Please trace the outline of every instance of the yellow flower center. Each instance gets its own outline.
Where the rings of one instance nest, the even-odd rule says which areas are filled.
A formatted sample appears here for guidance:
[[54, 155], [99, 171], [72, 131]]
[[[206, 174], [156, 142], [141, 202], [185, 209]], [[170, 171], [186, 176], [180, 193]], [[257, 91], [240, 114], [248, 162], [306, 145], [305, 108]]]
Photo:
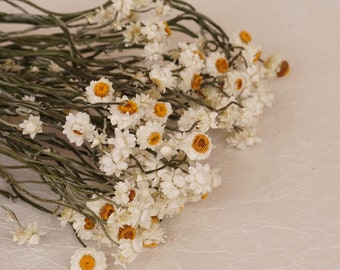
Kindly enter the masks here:
[[194, 139], [192, 143], [192, 148], [199, 153], [204, 154], [202, 153], [206, 153], [209, 149], [209, 139], [206, 135], [202, 134], [197, 134], [194, 138]]
[[138, 112], [138, 108], [137, 104], [133, 101], [132, 100], [128, 100], [124, 105], [118, 105], [118, 107], [119, 111], [123, 114], [129, 113], [130, 115], [135, 113]]
[[79, 267], [83, 270], [93, 270], [95, 266], [96, 263], [94, 258], [90, 255], [85, 255], [80, 259], [79, 263]]
[[149, 145], [155, 146], [156, 145], [161, 141], [162, 136], [161, 134], [157, 132], [154, 132], [150, 134], [147, 140]]
[[124, 239], [131, 239], [131, 240], [135, 239], [136, 234], [136, 230], [132, 227], [129, 225], [124, 225], [123, 227], [119, 228], [118, 237], [119, 240]]
[[191, 88], [194, 90], [198, 90], [200, 87], [203, 79], [202, 76], [198, 75], [199, 74], [194, 74], [191, 84]]
[[257, 62], [260, 58], [262, 54], [262, 51], [258, 51], [255, 55], [253, 59], [253, 62]]
[[215, 63], [216, 69], [217, 69], [219, 73], [225, 73], [227, 70], [228, 72], [229, 64], [226, 58], [222, 57], [220, 58], [218, 58]]
[[277, 77], [282, 77], [286, 76], [289, 72], [290, 70], [289, 63], [286, 61], [282, 61], [280, 65], [280, 68], [278, 72], [277, 73]]
[[245, 32], [244, 30], [240, 32], [239, 35], [239, 36], [243, 43], [248, 44], [252, 39], [251, 35], [246, 31]]
[[84, 229], [89, 230], [93, 229], [95, 225], [95, 222], [94, 222], [90, 219], [86, 217], [84, 220], [85, 224], [84, 225]]
[[202, 200], [206, 200], [208, 196], [208, 192], [205, 193], [201, 195]]
[[167, 107], [165, 103], [157, 103], [154, 107], [154, 113], [159, 117], [165, 117], [167, 114]]
[[172, 31], [167, 22], [164, 22], [164, 29], [168, 36], [170, 36], [172, 33]]
[[154, 248], [158, 246], [158, 243], [157, 243], [153, 241], [153, 242], [148, 243], [148, 244], [144, 242], [143, 243], [143, 247], [146, 248]]
[[243, 82], [242, 78], [238, 78], [235, 82], [234, 85], [236, 90], [241, 90], [242, 86], [243, 86]]
[[100, 209], [100, 213], [99, 213], [101, 218], [106, 221], [108, 220], [111, 214], [115, 212], [115, 209], [113, 205], [108, 203], [107, 203]]
[[136, 195], [136, 194], [135, 190], [130, 190], [128, 197], [129, 198], [129, 202], [133, 201]]
[[94, 87], [94, 94], [99, 97], [104, 97], [108, 95], [110, 90], [110, 86], [105, 82], [100, 82], [102, 81], [98, 82], [97, 82]]

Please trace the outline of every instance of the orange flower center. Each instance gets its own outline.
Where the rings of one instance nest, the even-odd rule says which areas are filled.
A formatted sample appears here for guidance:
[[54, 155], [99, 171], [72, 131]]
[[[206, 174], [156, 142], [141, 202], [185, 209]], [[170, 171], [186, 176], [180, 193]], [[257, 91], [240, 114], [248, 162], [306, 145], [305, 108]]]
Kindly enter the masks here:
[[93, 229], [95, 225], [95, 222], [94, 222], [90, 219], [86, 217], [84, 220], [85, 224], [84, 225], [84, 229], [89, 230]]
[[194, 138], [193, 142], [192, 143], [192, 148], [199, 153], [204, 154], [202, 153], [206, 153], [209, 149], [209, 139], [206, 135], [202, 134], [197, 134]]
[[110, 87], [107, 83], [103, 82], [97, 82], [94, 87], [94, 94], [99, 97], [104, 97], [108, 95], [110, 90]]
[[172, 33], [172, 31], [167, 22], [164, 22], [164, 29], [168, 36], [170, 36]]
[[154, 248], [158, 246], [159, 245], [155, 242], [153, 242], [146, 244], [144, 241], [143, 243], [143, 247], [146, 248]]
[[129, 198], [129, 202], [133, 201], [136, 195], [136, 194], [135, 190], [130, 190], [128, 197]]
[[277, 77], [282, 77], [286, 76], [289, 72], [290, 70], [289, 63], [286, 61], [282, 61], [280, 65], [280, 69], [277, 73]]
[[108, 220], [111, 214], [115, 212], [115, 209], [113, 205], [108, 203], [107, 203], [100, 209], [100, 213], [99, 213], [101, 218], [106, 221]]
[[155, 224], [159, 223], [159, 220], [157, 216], [151, 216], [152, 223]]
[[161, 141], [162, 136], [161, 134], [157, 132], [154, 132], [150, 134], [147, 140], [149, 145], [155, 146], [156, 145]]
[[222, 57], [220, 58], [218, 58], [215, 63], [216, 69], [217, 69], [219, 73], [225, 73], [227, 70], [228, 72], [229, 64], [226, 58]]
[[194, 74], [192, 81], [191, 86], [193, 90], [198, 90], [200, 87], [203, 79], [202, 76], [198, 75], [199, 74]]
[[260, 51], [256, 53], [253, 59], [253, 62], [257, 62], [260, 58], [262, 54], [262, 51]]
[[136, 230], [134, 228], [129, 225], [124, 225], [123, 227], [119, 228], [118, 237], [119, 240], [124, 239], [129, 239], [133, 240], [135, 238], [136, 234]]
[[205, 193], [201, 195], [202, 200], [206, 200], [208, 196], [208, 192]]
[[95, 263], [96, 265], [95, 259], [90, 255], [85, 255], [80, 259], [79, 263], [79, 267], [83, 270], [93, 270], [95, 267]]
[[252, 39], [251, 35], [246, 31], [245, 32], [244, 30], [240, 32], [239, 35], [239, 36], [243, 43], [248, 44]]
[[123, 114], [129, 113], [130, 115], [135, 113], [138, 112], [138, 108], [137, 104], [133, 101], [132, 100], [128, 100], [124, 105], [118, 105], [118, 107], [119, 111]]
[[165, 104], [166, 103], [157, 103], [154, 107], [154, 113], [159, 117], [165, 117], [167, 114], [167, 108]]
[[204, 60], [204, 56], [200, 51], [196, 50], [193, 52], [198, 55], [201, 60]]
[[236, 90], [241, 90], [242, 86], [243, 86], [243, 82], [242, 78], [238, 78], [235, 82], [234, 85]]

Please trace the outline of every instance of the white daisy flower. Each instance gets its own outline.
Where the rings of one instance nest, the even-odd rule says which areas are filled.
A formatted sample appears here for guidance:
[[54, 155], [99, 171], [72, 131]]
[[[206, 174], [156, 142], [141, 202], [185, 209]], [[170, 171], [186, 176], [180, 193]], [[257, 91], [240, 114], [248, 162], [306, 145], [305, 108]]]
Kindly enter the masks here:
[[75, 221], [75, 217], [76, 211], [70, 208], [63, 208], [62, 210], [58, 212], [58, 219], [60, 222], [61, 227], [65, 227], [67, 223], [71, 223]]
[[144, 47], [143, 49], [142, 56], [146, 58], [145, 59], [146, 63], [150, 64], [153, 63], [158, 63], [162, 61], [163, 59], [163, 55], [167, 53], [168, 51], [168, 46], [166, 42], [148, 42]]
[[113, 149], [109, 152], [105, 152], [105, 154], [101, 157], [99, 159], [100, 170], [104, 172], [105, 172], [105, 174], [109, 176], [114, 174], [119, 177], [121, 175], [122, 171], [126, 170], [128, 168], [128, 164], [126, 161], [126, 157], [122, 156], [122, 155], [119, 150], [120, 149]]
[[92, 220], [77, 212], [77, 213], [74, 214], [74, 222], [73, 220], [72, 226], [76, 232], [79, 237], [83, 240], [97, 240], [99, 235], [101, 235], [101, 233], [97, 226], [96, 222]]
[[142, 244], [141, 240], [137, 239], [129, 240], [131, 239], [122, 239], [119, 244], [117, 254], [111, 254], [116, 258], [115, 260], [115, 264], [124, 267], [126, 270], [126, 264], [134, 261], [138, 255], [142, 250]]
[[194, 130], [197, 131], [206, 132], [211, 128], [217, 128], [216, 118], [218, 114], [215, 112], [211, 112], [203, 108], [204, 107], [194, 108], [190, 107], [188, 110], [184, 111], [184, 112], [181, 117], [178, 121], [178, 126], [179, 130], [183, 131], [187, 131], [194, 126]]
[[175, 199], [170, 199], [166, 197], [165, 198], [163, 194], [158, 194], [160, 195], [155, 198], [155, 202], [154, 207], [157, 211], [157, 215], [158, 219], [170, 218], [179, 213], [183, 209], [185, 204], [188, 200], [185, 196], [181, 196]]
[[149, 111], [145, 113], [147, 114], [146, 117], [149, 120], [153, 120], [158, 122], [163, 123], [167, 122], [169, 115], [171, 115], [173, 111], [172, 108], [171, 104], [168, 102], [159, 102], [157, 101], [149, 107]]
[[215, 51], [217, 52], [211, 52], [206, 59], [206, 70], [209, 75], [214, 76], [222, 75], [226, 73], [228, 71], [229, 67], [229, 63], [224, 53], [219, 52]]
[[87, 101], [91, 103], [91, 104], [103, 102], [104, 103], [112, 102], [113, 98], [114, 89], [112, 87], [112, 83], [107, 79], [102, 77], [100, 80], [96, 81], [92, 80], [90, 83], [90, 85], [85, 88], [86, 92], [86, 97]]
[[128, 180], [127, 179], [123, 182], [121, 181], [116, 183], [114, 187], [115, 190], [114, 193], [113, 201], [117, 204], [123, 206], [125, 206], [134, 199], [136, 195], [136, 191], [133, 184]]
[[169, 172], [162, 177], [160, 185], [160, 188], [163, 194], [169, 198], [172, 199], [178, 198], [181, 194], [185, 195], [185, 191], [184, 189], [186, 185], [186, 181], [185, 178], [186, 174], [183, 173], [180, 169], [176, 169]]
[[220, 178], [217, 174], [216, 171], [212, 171], [210, 168], [209, 164], [202, 165], [201, 163], [197, 162], [196, 162], [195, 166], [189, 166], [189, 173], [186, 177], [186, 181], [188, 182], [190, 189], [195, 195], [204, 195], [211, 192], [211, 191], [213, 187], [217, 187], [220, 183]]
[[140, 149], [144, 149], [149, 148], [154, 150], [159, 146], [162, 141], [163, 134], [164, 130], [164, 126], [161, 123], [148, 121], [144, 126], [140, 126], [136, 131], [137, 141], [138, 144]]
[[200, 160], [208, 158], [210, 154], [213, 147], [211, 140], [209, 136], [201, 132], [192, 132], [186, 136], [184, 143], [184, 145], [182, 145], [183, 149], [188, 156], [191, 160]]
[[41, 121], [40, 120], [40, 116], [35, 116], [31, 114], [27, 120], [24, 120], [20, 125], [19, 123], [19, 128], [21, 128], [24, 135], [28, 133], [32, 140], [33, 139], [34, 139], [37, 134], [38, 133], [42, 133], [42, 126], [43, 122]]
[[125, 96], [121, 97], [123, 98], [117, 98], [116, 102], [122, 103], [119, 105], [113, 105], [109, 107], [110, 114], [108, 117], [111, 121], [112, 125], [117, 125], [118, 128], [122, 130], [127, 128], [134, 127], [138, 124], [139, 124], [142, 112], [140, 110], [139, 105], [135, 99], [129, 99]]
[[84, 142], [84, 140], [87, 141], [91, 142], [92, 141], [94, 136], [95, 127], [94, 125], [90, 123], [90, 118], [89, 114], [82, 112], [75, 112], [73, 113], [69, 113], [66, 117], [66, 121], [64, 127], [63, 134], [65, 134], [71, 143], [75, 143], [77, 146], [81, 146]]
[[157, 65], [152, 67], [151, 72], [150, 70], [149, 76], [152, 82], [154, 83], [158, 90], [159, 90], [163, 93], [165, 93], [167, 88], [172, 89], [176, 87], [177, 81], [176, 77], [173, 76], [172, 70], [175, 69], [175, 65], [170, 64], [169, 65], [161, 67]]
[[94, 132], [94, 136], [92, 141], [91, 148], [93, 148], [99, 146], [99, 147], [105, 144], [107, 144], [107, 139], [106, 141], [107, 134], [105, 133], [104, 132], [99, 134], [99, 133], [96, 129]]
[[159, 245], [159, 243], [164, 243], [165, 241], [164, 231], [160, 226], [158, 222], [153, 222], [153, 225], [148, 229], [142, 232], [141, 239], [144, 248], [153, 248]]
[[81, 248], [76, 250], [72, 256], [70, 260], [70, 270], [103, 270], [107, 269], [107, 265], [106, 258], [104, 252], [96, 250], [95, 248], [88, 247], [86, 248]]
[[205, 66], [204, 61], [204, 57], [202, 53], [200, 53], [199, 48], [198, 50], [197, 44], [193, 43], [187, 44], [183, 43], [179, 44], [179, 45], [182, 51], [180, 52], [179, 59], [179, 64], [185, 67], [190, 69], [193, 73], [200, 73], [203, 69]]
[[227, 136], [226, 141], [231, 147], [235, 147], [242, 150], [246, 149], [249, 146], [251, 146], [262, 141], [261, 140], [260, 138], [256, 137], [256, 132], [255, 128], [242, 128], [242, 130], [235, 131]]
[[119, 152], [123, 157], [128, 158], [132, 152], [132, 148], [135, 147], [136, 142], [136, 138], [134, 134], [130, 134], [128, 129], [121, 131], [121, 130], [117, 128], [116, 127], [114, 131], [115, 133], [115, 137], [113, 138], [108, 139], [108, 143], [112, 145], [114, 145], [114, 149], [119, 151]]
[[115, 211], [115, 207], [113, 203], [110, 198], [105, 198], [107, 199], [102, 198], [98, 198], [98, 196], [94, 195], [90, 200], [86, 202], [86, 206], [90, 209], [99, 217], [103, 220], [106, 221], [109, 219], [110, 215], [112, 215]]
[[133, 223], [132, 224], [133, 226], [137, 226], [137, 225], [147, 229], [150, 228], [152, 219], [151, 218], [152, 215], [151, 210], [152, 206], [151, 203], [137, 200], [134, 200], [130, 202], [128, 206], [128, 210], [131, 214]]
[[41, 232], [40, 230], [37, 222], [34, 221], [30, 223], [25, 227], [19, 227], [15, 232], [11, 232], [13, 235], [13, 241], [18, 243], [20, 245], [27, 244], [27, 246], [38, 245], [40, 241], [41, 236], [45, 234], [45, 232]]
[[123, 33], [124, 39], [124, 43], [128, 46], [135, 44], [140, 44], [141, 40], [142, 42], [141, 27], [141, 21], [136, 21], [138, 22], [131, 22], [127, 25], [125, 30]]
[[143, 25], [141, 30], [141, 34], [143, 35], [146, 40], [154, 42], [162, 42], [167, 37], [166, 26], [163, 21], [159, 21], [159, 17], [155, 17], [157, 18], [149, 20], [144, 20], [142, 21]]

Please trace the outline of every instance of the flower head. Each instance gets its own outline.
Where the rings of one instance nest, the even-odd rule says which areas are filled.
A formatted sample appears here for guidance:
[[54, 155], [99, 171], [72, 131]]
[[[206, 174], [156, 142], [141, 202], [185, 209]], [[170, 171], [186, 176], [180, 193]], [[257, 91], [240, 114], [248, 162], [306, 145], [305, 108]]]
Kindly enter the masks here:
[[41, 121], [40, 120], [40, 116], [35, 116], [31, 114], [28, 119], [29, 120], [24, 120], [20, 125], [19, 123], [19, 128], [21, 128], [23, 134], [29, 134], [32, 140], [33, 139], [34, 139], [37, 134], [38, 133], [42, 133], [42, 126], [43, 122]]
[[164, 127], [161, 123], [148, 121], [144, 126], [140, 126], [136, 132], [137, 140], [140, 149], [144, 149], [149, 148], [154, 150], [155, 149], [159, 146], [162, 140], [163, 135]]
[[86, 247], [88, 248], [81, 248], [75, 251], [73, 255], [70, 260], [70, 270], [103, 270], [107, 269], [106, 257], [104, 253], [105, 252], [99, 251], [94, 248]]
[[112, 87], [112, 84], [108, 79], [102, 78], [100, 80], [96, 81], [91, 81], [89, 86], [85, 88], [86, 90], [86, 96], [87, 100], [91, 103], [110, 102], [113, 100], [113, 96], [114, 90]]
[[210, 154], [213, 147], [209, 136], [203, 133], [199, 132], [192, 132], [185, 139], [183, 147], [185, 152], [191, 160], [200, 160], [208, 158]]
[[81, 146], [84, 142], [84, 140], [87, 141], [91, 142], [93, 140], [94, 136], [95, 127], [94, 125], [90, 123], [90, 118], [89, 114], [82, 112], [75, 112], [73, 113], [69, 113], [66, 117], [66, 121], [64, 127], [63, 134], [65, 134], [71, 143], [75, 143], [77, 146]]
[[25, 227], [19, 227], [15, 232], [11, 232], [14, 234], [13, 239], [14, 242], [18, 242], [19, 245], [27, 244], [27, 246], [35, 245], [39, 244], [41, 235], [45, 235], [45, 232], [41, 232], [38, 225], [35, 221], [34, 221], [30, 223]]

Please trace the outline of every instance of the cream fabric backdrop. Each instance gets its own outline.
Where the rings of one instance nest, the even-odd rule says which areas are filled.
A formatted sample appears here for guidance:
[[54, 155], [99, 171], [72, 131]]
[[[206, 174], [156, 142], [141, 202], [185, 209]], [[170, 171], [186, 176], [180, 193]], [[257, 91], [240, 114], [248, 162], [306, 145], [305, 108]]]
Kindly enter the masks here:
[[[275, 270], [292, 269], [325, 270], [340, 269], [340, 82], [340, 1], [288, 0], [284, 1], [262, 0], [251, 1], [245, 0], [211, 0], [207, 1], [189, 0], [196, 8], [211, 17], [229, 33], [245, 29], [252, 34], [255, 43], [262, 45], [264, 56], [276, 51], [289, 60], [292, 73], [287, 77], [272, 83], [271, 87], [275, 89], [274, 107], [266, 110], [260, 122], [258, 133], [264, 142], [244, 151], [233, 150], [225, 147], [222, 134], [214, 134], [214, 139], [218, 146], [212, 154], [211, 163], [222, 168], [223, 184], [206, 200], [194, 205], [188, 205], [181, 214], [164, 223], [168, 236], [166, 244], [141, 254], [134, 263], [129, 266], [129, 270], [155, 269], [188, 270]], [[33, 219], [41, 223], [43, 230], [49, 233], [42, 238], [40, 246], [29, 248], [13, 243], [9, 232], [11, 226], [0, 213], [0, 269], [10, 270], [31, 269], [57, 270], [69, 268], [69, 259], [76, 248], [80, 247], [71, 230], [61, 230], [58, 221], [51, 217], [34, 211], [22, 203], [5, 202], [20, 216], [24, 224]], [[48, 8], [63, 11], [91, 7], [100, 3], [92, 0], [49, 0], [35, 0]], [[110, 258], [110, 269], [117, 269]], [[1, 203], [6, 201], [0, 197]]]

